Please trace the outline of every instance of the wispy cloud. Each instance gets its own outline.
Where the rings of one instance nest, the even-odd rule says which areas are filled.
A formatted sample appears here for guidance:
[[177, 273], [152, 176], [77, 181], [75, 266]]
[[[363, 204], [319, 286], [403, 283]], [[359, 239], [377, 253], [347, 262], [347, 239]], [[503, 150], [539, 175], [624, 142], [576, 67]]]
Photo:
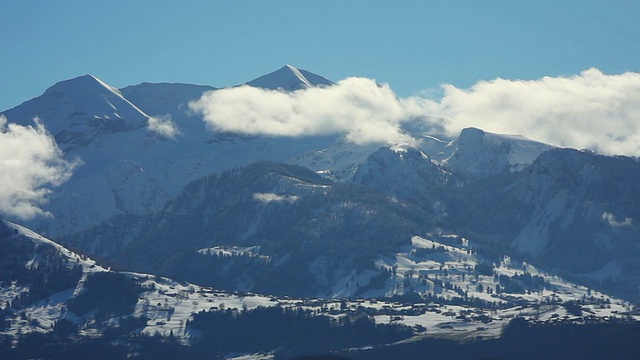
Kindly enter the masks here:
[[174, 139], [180, 132], [176, 124], [172, 120], [171, 115], [164, 115], [166, 116], [152, 117], [148, 118], [147, 128], [151, 131], [162, 136], [167, 138]]
[[293, 195], [280, 195], [272, 193], [253, 193], [253, 199], [260, 202], [264, 203], [277, 202], [284, 202], [293, 203], [298, 200], [299, 200], [299, 196]]
[[79, 163], [65, 161], [62, 154], [54, 140], [47, 132], [43, 124], [36, 117], [34, 126], [22, 126], [8, 122], [4, 116], [0, 115], [0, 212], [6, 215], [27, 219], [40, 215], [49, 215], [39, 207], [46, 202], [52, 186], [57, 186], [69, 179], [73, 170]]
[[602, 216], [602, 220], [608, 223], [610, 226], [615, 227], [630, 226], [632, 223], [632, 219], [627, 217], [622, 221], [618, 221], [613, 214], [606, 212], [604, 212]]

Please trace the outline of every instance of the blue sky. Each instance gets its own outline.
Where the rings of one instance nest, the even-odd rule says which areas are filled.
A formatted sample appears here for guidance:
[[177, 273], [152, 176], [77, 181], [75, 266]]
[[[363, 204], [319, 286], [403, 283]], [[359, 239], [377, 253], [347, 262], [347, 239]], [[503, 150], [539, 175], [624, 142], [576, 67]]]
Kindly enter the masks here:
[[180, 82], [206, 84], [220, 87], [238, 84], [274, 70], [287, 63], [336, 80], [349, 76], [364, 76], [389, 84], [396, 93], [404, 97], [446, 82], [465, 89], [481, 79], [538, 79], [544, 76], [570, 76], [593, 66], [608, 74], [640, 70], [640, 2], [634, 0], [602, 1], [539, 1], [333, 1], [145, 1], [22, 1], [0, 0], [0, 85], [0, 110], [5, 110], [38, 95], [55, 82], [91, 72], [116, 88], [143, 82]]

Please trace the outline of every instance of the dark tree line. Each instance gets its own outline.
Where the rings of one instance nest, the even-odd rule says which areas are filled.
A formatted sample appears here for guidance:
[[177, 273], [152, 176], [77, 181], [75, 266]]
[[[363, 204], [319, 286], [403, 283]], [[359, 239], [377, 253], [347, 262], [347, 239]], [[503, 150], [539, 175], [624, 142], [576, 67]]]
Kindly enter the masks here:
[[92, 310], [97, 309], [96, 318], [99, 319], [109, 316], [115, 316], [128, 314], [132, 312], [138, 300], [138, 297], [142, 290], [135, 280], [121, 273], [109, 272], [97, 272], [89, 275], [84, 285], [84, 291], [69, 300], [68, 305], [68, 309], [78, 315], [82, 315]]
[[345, 351], [340, 353], [346, 356], [365, 360], [384, 359], [428, 360], [447, 359], [511, 359], [526, 360], [549, 359], [574, 359], [589, 360], [612, 359], [637, 359], [640, 348], [640, 322], [615, 319], [577, 324], [569, 322], [553, 324], [531, 323], [521, 318], [514, 318], [499, 337], [494, 339], [477, 338], [465, 342], [440, 338], [427, 338], [420, 341], [403, 343], [394, 346], [376, 347], [367, 350]]
[[231, 352], [252, 353], [280, 348], [289, 355], [300, 354], [326, 353], [327, 351], [371, 344], [382, 344], [401, 340], [410, 336], [412, 332], [407, 326], [376, 324], [372, 318], [366, 315], [346, 316], [337, 319], [325, 316], [316, 316], [309, 310], [276, 306], [260, 308], [250, 311], [240, 311], [232, 310], [197, 313], [188, 326], [202, 331], [202, 336], [197, 346], [212, 353], [223, 354]]

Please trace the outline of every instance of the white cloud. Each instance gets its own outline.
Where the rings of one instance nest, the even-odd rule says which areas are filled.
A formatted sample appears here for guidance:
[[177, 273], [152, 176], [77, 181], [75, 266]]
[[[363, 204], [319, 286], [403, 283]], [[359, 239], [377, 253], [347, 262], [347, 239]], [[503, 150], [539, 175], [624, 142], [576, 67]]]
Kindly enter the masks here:
[[444, 126], [450, 135], [455, 135], [464, 127], [477, 127], [491, 132], [517, 134], [562, 147], [585, 148], [606, 154], [640, 155], [640, 73], [630, 72], [618, 75], [607, 75], [594, 67], [572, 77], [548, 77], [530, 81], [497, 79], [490, 81], [481, 81], [468, 89], [460, 89], [450, 85], [443, 85], [444, 95], [439, 101], [429, 101], [426, 107], [431, 114], [448, 119]]
[[350, 141], [357, 143], [382, 142], [408, 140], [408, 137], [400, 132], [400, 122], [420, 114], [420, 108], [415, 106], [411, 100], [399, 99], [388, 85], [378, 85], [374, 80], [363, 78], [347, 78], [330, 87], [304, 89], [292, 92], [261, 89], [248, 86], [243, 86], [213, 91], [204, 94], [202, 98], [189, 104], [191, 110], [202, 114], [209, 130], [278, 136], [299, 136], [344, 133]]
[[480, 81], [468, 89], [461, 89], [449, 84], [442, 85], [440, 92], [434, 90], [421, 92], [419, 97], [398, 98], [388, 85], [379, 85], [373, 79], [359, 78], [347, 78], [330, 87], [305, 89], [292, 92], [275, 91], [243, 86], [209, 92], [197, 101], [190, 103], [191, 110], [201, 114], [210, 130], [279, 136], [299, 136], [325, 134], [343, 134], [354, 143], [411, 141], [410, 137], [400, 129], [408, 121], [420, 121], [433, 131], [439, 131], [455, 138], [464, 127], [477, 127], [490, 132], [522, 135], [529, 138], [558, 146], [592, 150], [605, 154], [640, 155], [640, 73], [629, 72], [617, 75], [607, 75], [594, 67], [571, 77], [546, 77], [536, 80], [515, 80], [497, 79], [489, 81]]
[[49, 215], [39, 207], [46, 202], [50, 191], [49, 187], [63, 184], [71, 175], [73, 170], [80, 162], [68, 162], [62, 159], [62, 154], [54, 140], [46, 131], [43, 124], [36, 118], [34, 126], [22, 126], [8, 122], [4, 116], [0, 115], [0, 212], [6, 215], [26, 219], [32, 218], [38, 215]]
[[298, 200], [299, 200], [299, 196], [293, 195], [280, 195], [272, 193], [253, 193], [253, 199], [261, 202], [266, 204], [272, 202], [284, 202], [293, 203]]
[[174, 139], [180, 132], [176, 124], [172, 120], [171, 115], [166, 115], [159, 117], [150, 117], [148, 120], [147, 128], [151, 131], [167, 138]]
[[616, 220], [614, 215], [610, 213], [606, 212], [604, 212], [602, 216], [602, 220], [606, 222], [611, 226], [613, 227], [630, 226], [632, 223], [632, 219], [627, 217], [625, 217], [624, 221], [618, 221]]

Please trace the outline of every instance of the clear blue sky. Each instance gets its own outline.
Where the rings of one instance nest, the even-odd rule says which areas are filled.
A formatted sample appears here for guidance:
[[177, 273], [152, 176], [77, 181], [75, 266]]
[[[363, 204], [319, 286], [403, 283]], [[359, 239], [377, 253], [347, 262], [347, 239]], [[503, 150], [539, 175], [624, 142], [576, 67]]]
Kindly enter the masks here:
[[364, 76], [388, 83], [399, 95], [404, 96], [445, 83], [466, 87], [481, 79], [489, 80], [498, 77], [513, 79], [535, 79], [547, 75], [571, 75], [593, 66], [611, 74], [640, 70], [640, 0], [594, 1], [590, 0], [482, 1], [396, 1], [360, 0], [286, 1], [275, 0], [191, 1], [132, 0], [124, 1], [68, 1], [0, 0], [0, 110], [5, 110], [38, 95], [55, 82], [90, 73], [117, 87], [144, 82], [180, 82], [206, 84], [220, 87], [238, 84], [277, 69], [286, 63], [338, 80], [348, 76]]

